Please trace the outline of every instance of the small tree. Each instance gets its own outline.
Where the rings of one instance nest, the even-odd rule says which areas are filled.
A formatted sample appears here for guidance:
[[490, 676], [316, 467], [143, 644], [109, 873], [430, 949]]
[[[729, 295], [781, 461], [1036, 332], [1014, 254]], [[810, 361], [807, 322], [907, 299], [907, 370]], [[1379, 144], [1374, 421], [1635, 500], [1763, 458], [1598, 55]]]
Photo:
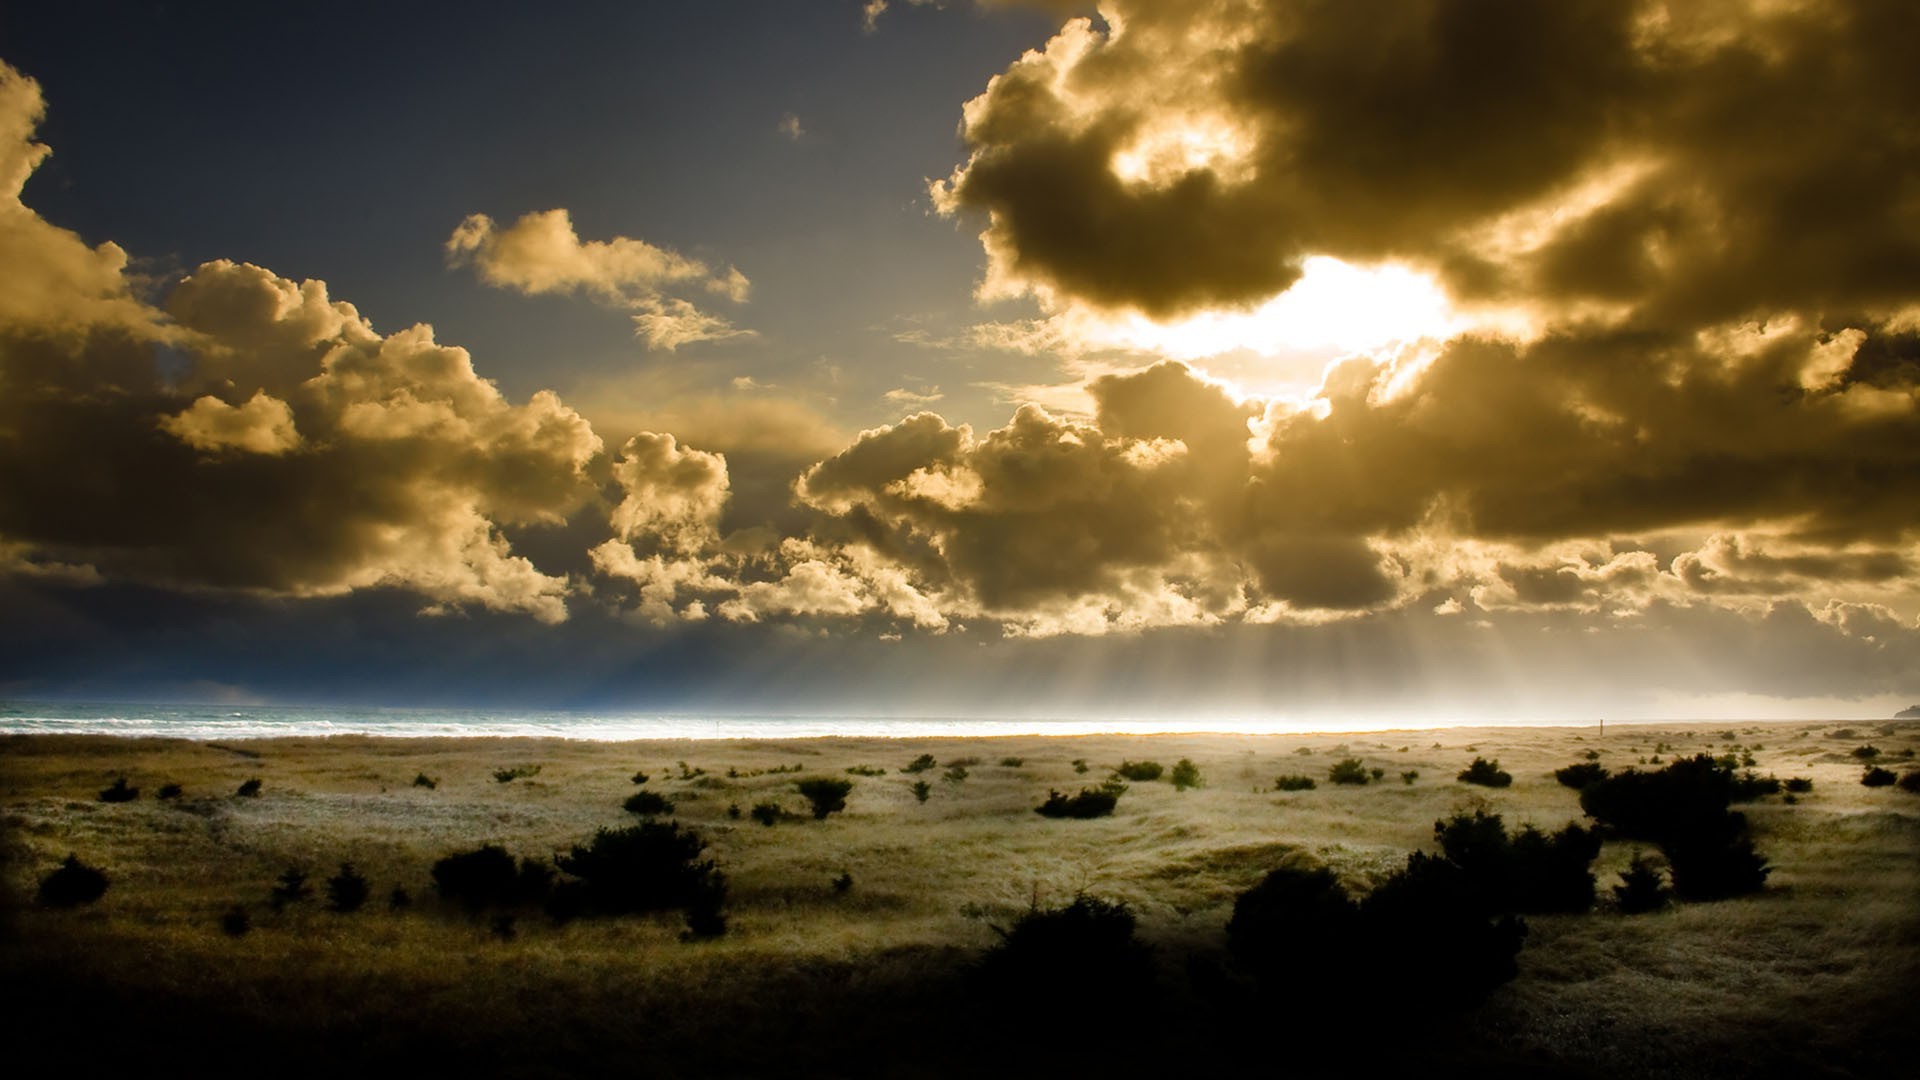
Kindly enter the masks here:
[[1199, 767], [1188, 758], [1181, 758], [1173, 767], [1169, 775], [1170, 781], [1176, 789], [1181, 791], [1200, 786], [1201, 778]]
[[412, 786], [424, 788], [430, 790], [436, 789], [438, 781], [423, 772], [418, 772], [412, 782]]
[[70, 854], [59, 867], [40, 880], [37, 895], [39, 903], [49, 907], [68, 908], [94, 902], [101, 898], [108, 887], [108, 879], [102, 871], [81, 862], [75, 854]]
[[1636, 854], [1627, 870], [1620, 873], [1621, 883], [1612, 887], [1617, 909], [1624, 914], [1640, 914], [1659, 910], [1669, 905], [1671, 896], [1656, 861], [1642, 854]]
[[823, 820], [831, 814], [845, 809], [847, 796], [853, 788], [853, 782], [848, 780], [822, 777], [810, 778], [796, 782], [796, 787], [800, 794], [809, 800], [815, 820]]
[[1490, 761], [1476, 756], [1467, 769], [1458, 774], [1458, 781], [1489, 787], [1502, 788], [1512, 785], [1512, 775], [1501, 770], [1497, 759]]
[[369, 895], [370, 889], [366, 878], [358, 873], [352, 864], [343, 862], [338, 873], [327, 880], [326, 885], [329, 910], [342, 913], [355, 912], [364, 905]]
[[1344, 758], [1329, 768], [1329, 778], [1331, 782], [1344, 785], [1364, 785], [1370, 782], [1372, 777], [1362, 761], [1356, 758]]
[[928, 801], [932, 788], [929, 782], [923, 780], [914, 782], [911, 786], [910, 790], [918, 802], [923, 804]]

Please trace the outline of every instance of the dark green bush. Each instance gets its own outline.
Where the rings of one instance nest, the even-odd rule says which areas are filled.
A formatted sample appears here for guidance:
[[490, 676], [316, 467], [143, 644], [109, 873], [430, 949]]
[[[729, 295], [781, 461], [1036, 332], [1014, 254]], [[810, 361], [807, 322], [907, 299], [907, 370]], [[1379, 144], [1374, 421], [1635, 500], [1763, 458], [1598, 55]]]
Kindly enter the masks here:
[[631, 783], [635, 785], [645, 785], [650, 779], [650, 775], [643, 771], [636, 771], [630, 778]]
[[1418, 780], [1419, 776], [1418, 771], [1412, 770], [1401, 772], [1400, 777], [1405, 785], [1412, 785]]
[[835, 778], [809, 778], [795, 783], [799, 793], [809, 801], [813, 817], [817, 820], [823, 820], [831, 814], [845, 809], [847, 796], [853, 787], [852, 781]]
[[845, 894], [851, 890], [853, 882], [850, 872], [843, 872], [832, 880], [831, 887], [836, 894]]
[[1903, 791], [1920, 794], [1920, 769], [1903, 774], [1898, 781], [1898, 785]]
[[674, 804], [666, 797], [651, 791], [643, 790], [634, 793], [624, 801], [623, 807], [626, 811], [643, 817], [664, 814], [673, 814]]
[[49, 907], [69, 908], [98, 901], [110, 885], [107, 876], [100, 870], [82, 863], [75, 854], [70, 854], [61, 865], [40, 880], [37, 893], [38, 903]]
[[359, 874], [352, 864], [342, 862], [338, 873], [327, 880], [326, 885], [329, 909], [336, 912], [347, 913], [358, 911], [365, 903], [371, 891], [365, 877]]
[[1858, 747], [1851, 752], [1851, 756], [1864, 761], [1871, 761], [1880, 755], [1879, 749], [1869, 744]]
[[922, 754], [914, 759], [905, 767], [901, 771], [909, 774], [930, 771], [938, 765], [935, 759], [931, 754]]
[[976, 976], [983, 985], [981, 997], [1007, 1009], [1014, 1020], [1049, 1027], [1060, 1022], [1077, 1023], [1110, 1017], [1116, 1010], [1145, 1009], [1152, 996], [1153, 968], [1150, 950], [1135, 938], [1135, 917], [1127, 905], [1081, 894], [1063, 908], [1031, 908], [1007, 928], [992, 927], [1002, 940], [983, 957]]
[[243, 906], [233, 905], [221, 915], [219, 924], [223, 932], [229, 936], [238, 938], [246, 935], [252, 928], [250, 915]]
[[263, 781], [259, 778], [249, 778], [241, 783], [235, 791], [236, 796], [252, 798], [260, 795]]
[[1079, 774], [1083, 774], [1089, 771], [1090, 766], [1085, 759], [1074, 759], [1071, 764], [1075, 772]]
[[1896, 774], [1890, 770], [1876, 766], [1870, 766], [1863, 772], [1860, 782], [1864, 787], [1879, 787], [1892, 785], [1897, 782]]
[[1260, 980], [1268, 994], [1294, 998], [1293, 1007], [1313, 1011], [1315, 999], [1345, 997], [1361, 979], [1365, 966], [1359, 923], [1360, 908], [1327, 868], [1293, 865], [1274, 869], [1259, 883], [1238, 896], [1226, 928], [1229, 954], [1240, 968]]
[[1117, 804], [1118, 794], [1104, 789], [1082, 789], [1076, 796], [1068, 797], [1056, 790], [1051, 790], [1042, 805], [1036, 808], [1036, 812], [1046, 817], [1087, 819], [1110, 815]]
[[855, 765], [845, 770], [848, 774], [865, 777], [886, 776], [887, 769], [864, 765]]
[[1785, 791], [1792, 793], [1807, 793], [1813, 790], [1813, 782], [1811, 778], [1798, 777], [1787, 779], [1784, 783]]
[[[1514, 914], [1489, 914], [1483, 897], [1466, 872], [1450, 861], [1415, 852], [1402, 870], [1396, 872], [1360, 902], [1362, 951], [1373, 964], [1398, 964], [1396, 979], [1377, 984], [1379, 1002], [1390, 1010], [1417, 1009], [1462, 1010], [1478, 1006], [1492, 991], [1517, 975], [1517, 956], [1527, 932], [1525, 921]], [[1422, 957], [1418, 965], [1405, 965], [1405, 957]]]
[[1567, 766], [1556, 770], [1554, 774], [1557, 781], [1564, 786], [1578, 790], [1598, 781], [1606, 779], [1610, 771], [1594, 762], [1585, 762]]
[[1571, 824], [1557, 834], [1545, 834], [1530, 824], [1510, 839], [1500, 815], [1478, 810], [1435, 823], [1434, 832], [1447, 860], [1465, 872], [1465, 882], [1487, 914], [1515, 912], [1524, 913], [1580, 912], [1593, 906], [1595, 883], [1589, 866], [1600, 850], [1598, 834]]
[[1774, 776], [1761, 777], [1749, 769], [1747, 772], [1732, 778], [1729, 784], [1729, 797], [1731, 802], [1750, 802], [1762, 797], [1780, 793], [1783, 783]]
[[1370, 782], [1371, 776], [1361, 760], [1354, 758], [1344, 758], [1329, 768], [1329, 778], [1332, 783], [1347, 785], [1364, 785]]
[[1489, 787], [1502, 788], [1512, 785], [1512, 775], [1499, 768], [1498, 759], [1490, 761], [1476, 756], [1470, 765], [1457, 776], [1458, 781]]
[[1199, 767], [1188, 758], [1180, 758], [1173, 767], [1169, 775], [1169, 779], [1177, 791], [1200, 786], [1201, 780]]
[[977, 756], [969, 755], [946, 760], [943, 764], [950, 768], [955, 766], [964, 768], [980, 766], [982, 759]]
[[98, 793], [99, 801], [111, 803], [120, 803], [136, 800], [139, 795], [139, 789], [131, 786], [124, 775], [115, 780], [112, 784]]
[[409, 908], [412, 903], [412, 897], [408, 890], [401, 886], [395, 886], [390, 892], [388, 898], [388, 907], [390, 911], [397, 912]]
[[1612, 887], [1616, 908], [1623, 914], [1638, 914], [1656, 911], [1668, 906], [1671, 896], [1656, 862], [1645, 855], [1636, 855], [1627, 870], [1620, 873], [1621, 883]]
[[701, 859], [706, 842], [698, 833], [674, 823], [648, 822], [621, 829], [600, 829], [586, 845], [578, 845], [556, 859], [557, 869], [580, 880], [579, 902], [587, 912], [615, 914], [701, 908], [705, 905], [717, 911], [725, 894], [725, 879], [712, 859]]
[[444, 857], [432, 865], [431, 874], [436, 891], [446, 900], [460, 904], [475, 913], [489, 907], [506, 907], [537, 903], [545, 899], [552, 887], [553, 870], [543, 863], [524, 858], [519, 863], [501, 846], [490, 844]]
[[770, 828], [786, 814], [777, 803], [764, 801], [754, 804], [749, 813], [752, 819]]
[[1160, 763], [1152, 761], [1133, 762], [1124, 760], [1115, 770], [1117, 774], [1127, 780], [1135, 782], [1150, 782], [1156, 780], [1162, 775], [1164, 768]]
[[288, 904], [303, 901], [312, 895], [313, 890], [307, 883], [308, 874], [302, 869], [291, 867], [281, 874], [269, 895], [270, 904], [275, 911], [280, 911]]
[[1275, 789], [1284, 792], [1316, 789], [1317, 783], [1313, 778], [1302, 775], [1282, 775], [1276, 779]]
[[957, 784], [964, 782], [969, 776], [968, 768], [961, 764], [953, 764], [948, 767], [943, 774], [942, 779], [950, 783]]
[[932, 789], [931, 784], [926, 781], [916, 781], [911, 786], [910, 790], [918, 802], [923, 803], [928, 801]]
[[1010, 768], [1021, 768], [1024, 764], [1024, 758], [1015, 756], [1008, 756], [1000, 759], [1000, 766]]
[[494, 770], [492, 774], [496, 782], [505, 783], [521, 778], [528, 778], [538, 775], [543, 767], [539, 765], [523, 765]]
[[412, 782], [412, 786], [424, 788], [431, 790], [437, 788], [437, 780], [429, 776], [423, 772], [418, 772]]
[[1745, 816], [1728, 808], [1744, 788], [1731, 770], [1704, 753], [1676, 760], [1659, 771], [1645, 772], [1631, 769], [1581, 790], [1582, 810], [1622, 836], [1657, 843], [1666, 856], [1675, 894], [1683, 900], [1713, 900], [1761, 889], [1770, 870], [1749, 839]]
[[183, 787], [177, 783], [166, 783], [159, 789], [156, 796], [159, 800], [168, 801], [180, 798], [183, 794]]

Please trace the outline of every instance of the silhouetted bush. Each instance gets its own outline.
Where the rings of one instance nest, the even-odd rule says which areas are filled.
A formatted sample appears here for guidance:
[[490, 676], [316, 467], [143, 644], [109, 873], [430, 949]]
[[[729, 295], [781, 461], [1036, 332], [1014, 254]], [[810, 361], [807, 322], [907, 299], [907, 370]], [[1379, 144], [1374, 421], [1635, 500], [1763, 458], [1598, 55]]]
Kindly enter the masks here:
[[943, 774], [942, 779], [949, 783], [958, 784], [964, 782], [970, 775], [967, 766], [960, 764], [954, 764], [947, 767]]
[[168, 801], [180, 798], [183, 794], [183, 787], [177, 783], [166, 783], [158, 791], [156, 796], [159, 800]]
[[1892, 785], [1897, 782], [1896, 774], [1890, 770], [1875, 766], [1869, 766], [1862, 775], [1860, 782], [1863, 786], [1872, 788]]
[[1276, 779], [1275, 789], [1284, 792], [1316, 789], [1317, 783], [1313, 778], [1302, 775], [1282, 775]]
[[832, 880], [831, 887], [836, 894], [845, 894], [851, 890], [853, 882], [850, 872], [843, 872]]
[[524, 765], [493, 770], [492, 776], [497, 782], [506, 783], [521, 778], [528, 778], [538, 775], [543, 767], [539, 765]]
[[1201, 782], [1200, 771], [1197, 765], [1188, 758], [1180, 758], [1173, 767], [1168, 778], [1177, 791], [1199, 786]]
[[1584, 762], [1563, 767], [1555, 771], [1554, 776], [1560, 784], [1577, 790], [1604, 779], [1609, 775], [1609, 770], [1593, 762]]
[[1363, 975], [1366, 965], [1359, 921], [1360, 909], [1329, 869], [1294, 865], [1280, 867], [1237, 897], [1226, 928], [1229, 952], [1240, 969], [1255, 977], [1270, 995], [1289, 999], [1293, 1008], [1316, 1011], [1316, 1002], [1344, 1001]]
[[350, 864], [342, 862], [338, 873], [327, 880], [328, 907], [335, 912], [348, 913], [359, 910], [365, 903], [370, 893], [368, 881]]
[[1160, 763], [1152, 761], [1133, 762], [1124, 760], [1114, 771], [1127, 780], [1137, 782], [1150, 782], [1156, 780], [1162, 775], [1164, 768]]
[[701, 859], [706, 841], [696, 832], [674, 823], [649, 822], [616, 830], [600, 829], [586, 845], [577, 845], [555, 860], [559, 870], [580, 880], [579, 901], [588, 912], [616, 914], [710, 907], [717, 912], [725, 895], [725, 880], [712, 859]]
[[[1469, 1009], [1484, 1001], [1488, 994], [1517, 975], [1517, 956], [1527, 932], [1525, 921], [1515, 914], [1488, 914], [1481, 894], [1464, 870], [1450, 861], [1415, 852], [1405, 865], [1361, 901], [1361, 934], [1372, 963], [1398, 963], [1396, 979], [1377, 984], [1380, 1002], [1392, 1009]], [[1405, 957], [1421, 957], [1418, 965], [1404, 965]]]
[[682, 941], [696, 941], [716, 938], [724, 935], [727, 929], [727, 919], [722, 908], [724, 899], [723, 890], [701, 895], [683, 911], [687, 929], [682, 935]]
[[1404, 784], [1410, 786], [1418, 780], [1420, 774], [1414, 770], [1409, 770], [1401, 773], [1400, 776]]
[[654, 792], [643, 790], [635, 793], [624, 801], [623, 807], [626, 811], [642, 816], [649, 816], [674, 813], [673, 803], [665, 797]]
[[1467, 769], [1458, 774], [1457, 779], [1462, 782], [1491, 787], [1502, 788], [1512, 785], [1512, 775], [1501, 770], [1497, 759], [1490, 761], [1476, 756]]
[[1851, 752], [1851, 756], [1864, 761], [1871, 761], [1880, 755], [1879, 749], [1869, 744], [1858, 747]]
[[1736, 803], [1753, 801], [1764, 796], [1781, 793], [1782, 782], [1774, 776], [1761, 777], [1750, 770], [1732, 778], [1729, 783], [1729, 800]]
[[1572, 824], [1556, 834], [1547, 834], [1528, 824], [1517, 836], [1509, 838], [1500, 815], [1478, 810], [1435, 823], [1434, 833], [1447, 859], [1466, 873], [1466, 881], [1486, 913], [1518, 912], [1523, 913], [1579, 912], [1589, 909], [1594, 901], [1595, 883], [1589, 867], [1601, 848], [1597, 834]]
[[1075, 772], [1079, 774], [1083, 774], [1089, 771], [1090, 766], [1085, 759], [1074, 759], [1071, 764]]
[[250, 915], [245, 908], [239, 905], [233, 905], [221, 915], [219, 923], [221, 930], [229, 936], [237, 938], [246, 935], [252, 928]]
[[1371, 777], [1363, 762], [1354, 758], [1345, 758], [1334, 764], [1329, 771], [1329, 778], [1332, 783], [1347, 785], [1364, 785], [1370, 782]]
[[1051, 790], [1042, 805], [1036, 808], [1036, 812], [1046, 817], [1088, 819], [1112, 814], [1117, 803], [1118, 794], [1104, 789], [1082, 789], [1076, 796], [1068, 797], [1056, 790]]
[[844, 810], [846, 805], [846, 798], [853, 786], [851, 781], [835, 778], [810, 778], [796, 782], [796, 787], [799, 793], [809, 801], [813, 817], [817, 820], [823, 820], [830, 814]]
[[992, 927], [1002, 940], [983, 957], [978, 972], [984, 998], [1013, 1013], [1011, 1019], [1047, 1026], [1060, 1022], [1076, 1023], [1111, 1016], [1115, 1011], [1145, 1008], [1152, 993], [1153, 969], [1150, 951], [1135, 938], [1135, 917], [1127, 905], [1082, 894], [1065, 906], [1051, 909], [1031, 908], [1007, 928]]
[[290, 867], [280, 875], [269, 895], [270, 904], [276, 912], [282, 910], [286, 905], [302, 901], [310, 897], [313, 891], [307, 883], [308, 873], [298, 868]]
[[390, 911], [397, 912], [409, 908], [412, 903], [412, 897], [408, 890], [401, 886], [395, 886], [390, 892], [388, 898], [388, 907]]
[[115, 780], [112, 784], [98, 793], [99, 801], [111, 803], [121, 803], [136, 800], [139, 795], [139, 788], [130, 786], [126, 777], [122, 776]]
[[1021, 768], [1024, 764], [1024, 758], [1015, 756], [1008, 756], [1000, 759], [1000, 766], [1010, 768]]
[[937, 765], [935, 758], [929, 754], [922, 754], [911, 761], [908, 766], [904, 767], [901, 771], [907, 773], [918, 773], [933, 770]]
[[1627, 870], [1620, 873], [1621, 884], [1613, 886], [1612, 891], [1617, 909], [1624, 914], [1638, 914], [1652, 912], [1668, 906], [1671, 894], [1655, 861], [1645, 855], [1636, 855]]
[[932, 788], [930, 783], [926, 781], [916, 781], [911, 785], [910, 790], [918, 802], [923, 803], [928, 801]]
[[424, 788], [432, 790], [437, 788], [437, 780], [429, 776], [423, 772], [418, 772], [412, 782], [412, 786]]
[[1904, 773], [1898, 781], [1898, 786], [1904, 791], [1912, 793], [1920, 793], [1920, 770]]
[[886, 776], [887, 769], [863, 765], [855, 765], [845, 770], [848, 774], [865, 777]]
[[260, 796], [263, 781], [259, 778], [249, 778], [241, 783], [235, 791], [236, 796], [251, 798]]
[[98, 901], [110, 885], [107, 876], [100, 870], [82, 863], [75, 854], [70, 854], [61, 865], [40, 880], [37, 893], [38, 903], [49, 907], [69, 908]]
[[541, 902], [552, 888], [553, 870], [544, 863], [529, 859], [518, 862], [501, 846], [489, 844], [478, 848], [445, 856], [431, 867], [431, 875], [436, 890], [442, 898], [462, 905], [474, 913], [489, 907], [507, 907]]
[[764, 801], [755, 804], [749, 812], [752, 819], [770, 828], [786, 814], [777, 803]]
[[1771, 869], [1756, 851], [1746, 831], [1744, 815], [1730, 812], [1722, 832], [1703, 828], [1682, 835], [1661, 846], [1668, 858], [1674, 893], [1681, 899], [1692, 901], [1720, 900], [1757, 891], [1763, 887]]
[[949, 767], [972, 767], [979, 766], [983, 761], [978, 756], [968, 755], [947, 760], [943, 763]]
[[650, 775], [642, 771], [636, 771], [630, 778], [630, 782], [635, 785], [645, 785], [650, 779]]
[[1754, 891], [1762, 887], [1770, 869], [1752, 847], [1744, 815], [1729, 810], [1732, 801], [1747, 790], [1728, 768], [1705, 754], [1676, 760], [1659, 771], [1643, 772], [1631, 769], [1581, 790], [1581, 808], [1622, 836], [1657, 843], [1666, 856], [1675, 894], [1685, 900], [1714, 900]]
[[1813, 789], [1813, 782], [1811, 778], [1798, 777], [1787, 779], [1784, 783], [1785, 791], [1792, 793], [1807, 793]]

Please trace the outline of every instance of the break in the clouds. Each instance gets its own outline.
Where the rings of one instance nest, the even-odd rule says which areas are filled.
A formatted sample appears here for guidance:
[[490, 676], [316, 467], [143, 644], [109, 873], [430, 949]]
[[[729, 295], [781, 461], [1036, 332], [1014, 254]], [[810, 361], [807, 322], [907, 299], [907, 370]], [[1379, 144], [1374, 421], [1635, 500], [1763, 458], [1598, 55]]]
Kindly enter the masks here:
[[703, 262], [641, 240], [618, 236], [606, 241], [581, 241], [567, 210], [557, 209], [526, 214], [504, 230], [485, 214], [472, 214], [462, 221], [445, 243], [449, 258], [457, 264], [471, 263], [485, 283], [529, 295], [582, 293], [608, 305], [631, 309], [637, 334], [650, 348], [671, 352], [683, 345], [751, 336], [725, 318], [697, 308], [691, 301], [667, 295], [669, 289], [692, 288], [738, 304], [747, 300], [751, 282], [735, 267], [719, 272]]

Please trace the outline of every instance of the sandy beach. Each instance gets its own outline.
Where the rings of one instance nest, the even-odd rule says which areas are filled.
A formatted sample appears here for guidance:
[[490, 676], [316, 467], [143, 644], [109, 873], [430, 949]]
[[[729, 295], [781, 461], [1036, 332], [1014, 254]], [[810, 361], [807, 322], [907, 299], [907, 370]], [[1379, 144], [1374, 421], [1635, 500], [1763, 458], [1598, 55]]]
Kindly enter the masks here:
[[[1603, 902], [1588, 914], [1532, 916], [1518, 975], [1481, 1008], [1421, 1038], [1431, 1054], [1484, 1067], [1652, 1075], [1883, 1075], [1913, 1049], [1913, 994], [1920, 965], [1920, 795], [1860, 785], [1864, 744], [1895, 772], [1913, 770], [1917, 725], [1748, 723], [1591, 728], [1497, 728], [1274, 736], [1105, 736], [929, 740], [655, 741], [288, 739], [219, 742], [22, 735], [0, 742], [10, 1008], [46, 1046], [91, 1037], [104, 1007], [131, 1036], [100, 1050], [157, 1068], [173, 1054], [242, 1062], [265, 1048], [300, 1048], [286, 1069], [414, 1054], [514, 1074], [572, 1073], [583, 1063], [645, 1060], [649, 1075], [760, 1074], [777, 1062], [802, 1075], [968, 1075], [992, 1059], [991, 1004], [971, 1000], [965, 974], [1021, 912], [1089, 895], [1128, 904], [1158, 965], [1163, 997], [1139, 1038], [1161, 1057], [1185, 1039], [1197, 1056], [1221, 1039], [1188, 982], [1194, 958], [1218, 958], [1235, 898], [1285, 859], [1324, 865], [1360, 893], [1433, 844], [1436, 820], [1477, 808], [1550, 830], [1582, 818], [1578, 796], [1551, 773], [1592, 754], [1614, 771], [1701, 752], [1752, 756], [1757, 773], [1814, 782], [1792, 805], [1776, 795], [1742, 807], [1773, 873], [1759, 894], [1630, 918], [1608, 909], [1609, 888], [1644, 843], [1607, 842], [1593, 867]], [[621, 809], [639, 771], [674, 806], [671, 819], [700, 832], [729, 885], [724, 936], [688, 944], [677, 914], [553, 921], [526, 914], [504, 929], [436, 898], [430, 867], [447, 854], [490, 843], [538, 860], [635, 817]], [[1123, 761], [1197, 764], [1202, 786], [1132, 782], [1109, 818], [1052, 821], [1033, 812], [1050, 791], [1095, 786]], [[368, 879], [374, 903], [344, 914], [313, 898], [275, 910], [268, 897], [285, 870], [304, 870], [315, 886], [349, 861]], [[35, 902], [36, 884], [72, 853], [112, 882], [99, 902], [59, 911]], [[814, 821], [795, 781], [824, 775], [852, 781], [845, 810]], [[1498, 760], [1514, 783], [1493, 790], [1454, 777], [1477, 756]], [[1383, 775], [1365, 786], [1328, 784], [1329, 766], [1351, 756]], [[97, 794], [123, 776], [140, 796], [113, 804]], [[790, 815], [767, 827], [743, 812], [766, 802]], [[1319, 777], [1314, 790], [1275, 791], [1280, 775]], [[222, 915], [244, 910], [250, 931], [226, 933]], [[1040, 1060], [1020, 1058], [997, 1071], [1038, 1072]], [[921, 774], [901, 771], [923, 753], [939, 764]], [[1067, 1054], [1096, 1058], [1096, 1038]], [[413, 903], [389, 907], [397, 886]], [[257, 777], [257, 797], [234, 794]]]

